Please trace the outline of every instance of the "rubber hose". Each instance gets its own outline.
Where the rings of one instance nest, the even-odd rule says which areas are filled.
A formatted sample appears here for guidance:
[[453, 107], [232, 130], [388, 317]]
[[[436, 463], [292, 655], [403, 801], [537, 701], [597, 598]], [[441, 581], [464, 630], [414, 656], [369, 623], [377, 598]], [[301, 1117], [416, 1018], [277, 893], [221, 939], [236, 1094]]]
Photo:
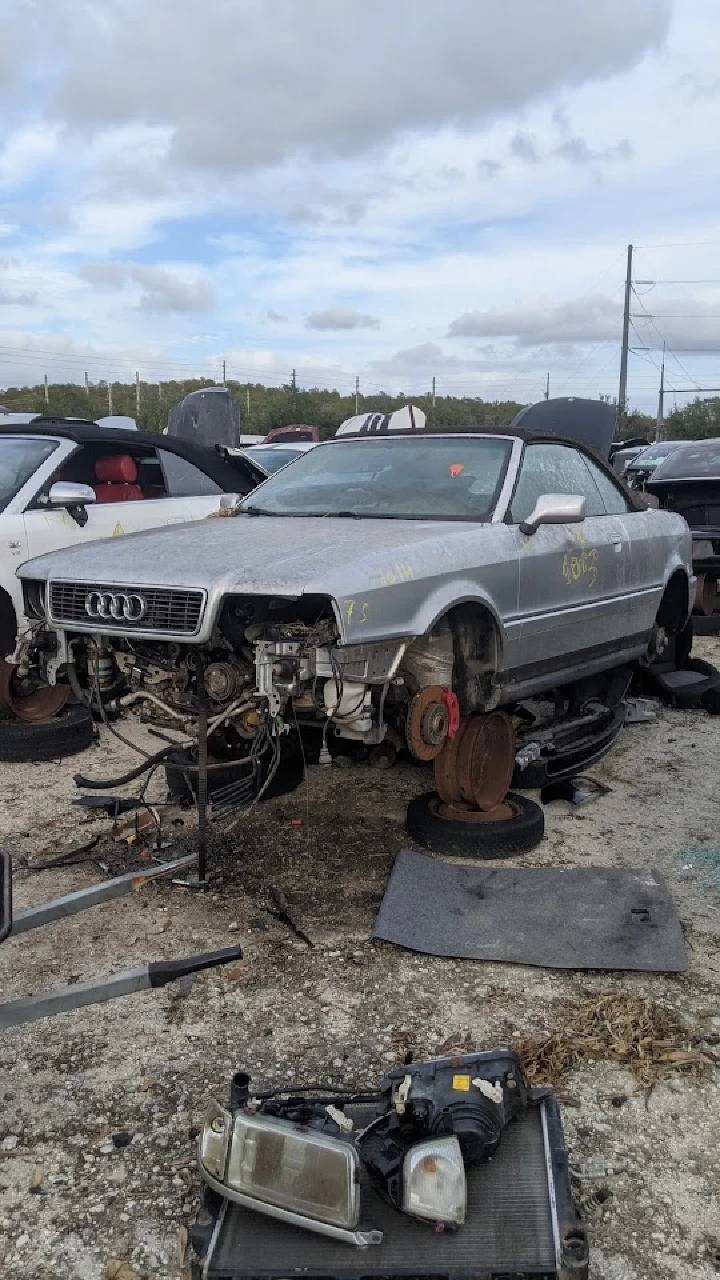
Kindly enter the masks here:
[[81, 774], [74, 775], [74, 781], [77, 786], [84, 789], [94, 789], [98, 790], [115, 788], [135, 780], [164, 759], [173, 752], [177, 750], [177, 744], [165, 748], [144, 760], [139, 766], [114, 779], [90, 779]]

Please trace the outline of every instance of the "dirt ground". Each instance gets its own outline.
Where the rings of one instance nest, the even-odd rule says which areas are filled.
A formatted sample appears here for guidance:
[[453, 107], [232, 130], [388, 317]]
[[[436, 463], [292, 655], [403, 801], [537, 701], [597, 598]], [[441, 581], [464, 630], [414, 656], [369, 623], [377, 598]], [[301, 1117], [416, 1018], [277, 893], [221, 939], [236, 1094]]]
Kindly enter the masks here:
[[[626, 728], [611, 754], [590, 772], [611, 786], [611, 793], [576, 811], [559, 802], [546, 809], [547, 838], [522, 864], [654, 867], [667, 878], [685, 929], [691, 967], [681, 976], [576, 973], [423, 957], [368, 940], [396, 850], [410, 842], [401, 830], [407, 798], [429, 787], [429, 771], [406, 763], [384, 773], [367, 766], [309, 770], [306, 788], [257, 808], [213, 853], [214, 889], [202, 897], [168, 884], [147, 885], [128, 897], [7, 942], [0, 950], [3, 999], [161, 959], [242, 943], [244, 960], [188, 981], [7, 1031], [0, 1042], [2, 1109], [0, 1120], [0, 1269], [7, 1280], [178, 1278], [187, 1274], [186, 1233], [197, 1203], [193, 1140], [209, 1094], [225, 1097], [232, 1072], [242, 1066], [263, 1087], [301, 1078], [351, 1086], [372, 1084], [408, 1050], [428, 1055], [460, 1042], [480, 1050], [559, 1029], [562, 1006], [609, 990], [650, 998], [678, 1014], [687, 1029], [687, 1043], [718, 1056], [720, 1040], [720, 805], [717, 720], [701, 712], [662, 711], [656, 723]], [[720, 1072], [673, 1071], [647, 1091], [625, 1066], [600, 1058], [576, 1067], [560, 1089], [575, 1190], [588, 1220], [592, 1280], [714, 1280], [720, 1273]], [[73, 808], [75, 770], [105, 777], [133, 765], [137, 757], [104, 731], [99, 745], [66, 763], [1, 766], [0, 835], [16, 859], [16, 909], [89, 885], [105, 874], [92, 862], [59, 870], [31, 871], [20, 863], [79, 845], [110, 825]], [[176, 856], [192, 843], [192, 815], [165, 808], [162, 820]], [[271, 913], [270, 885], [279, 886], [314, 944], [311, 948]], [[113, 845], [106, 835], [93, 853], [113, 868], [144, 865], [136, 851]], [[720, 663], [720, 640], [697, 642], [696, 652]], [[124, 725], [134, 740], [158, 749], [141, 725]], [[109, 1137], [122, 1129], [132, 1135], [129, 1145], [116, 1150]], [[155, 776], [150, 794], [164, 800], [162, 778]]]

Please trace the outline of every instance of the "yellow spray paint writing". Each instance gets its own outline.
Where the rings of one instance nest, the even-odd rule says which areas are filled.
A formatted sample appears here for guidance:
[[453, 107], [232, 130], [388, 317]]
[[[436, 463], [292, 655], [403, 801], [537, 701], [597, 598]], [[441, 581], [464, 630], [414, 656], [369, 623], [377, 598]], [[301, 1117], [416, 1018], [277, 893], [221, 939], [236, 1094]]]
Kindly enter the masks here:
[[413, 579], [414, 575], [414, 571], [411, 565], [406, 562], [396, 563], [382, 571], [380, 574], [380, 585], [383, 587], [393, 586]]
[[346, 599], [343, 604], [347, 623], [350, 625], [354, 621], [356, 625], [360, 625], [366, 622], [368, 617], [369, 602], [365, 601], [358, 602], [354, 599]]
[[562, 574], [570, 586], [582, 579], [586, 579], [586, 585], [591, 586], [597, 581], [598, 573], [598, 552], [596, 548], [586, 548], [577, 555], [565, 554], [562, 564]]

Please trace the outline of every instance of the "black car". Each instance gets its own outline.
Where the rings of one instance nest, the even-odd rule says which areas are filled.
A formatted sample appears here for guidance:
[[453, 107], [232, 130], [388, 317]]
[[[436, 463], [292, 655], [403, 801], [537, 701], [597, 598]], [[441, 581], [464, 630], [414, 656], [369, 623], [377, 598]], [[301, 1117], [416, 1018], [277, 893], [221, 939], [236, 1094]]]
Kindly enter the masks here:
[[636, 490], [644, 490], [648, 480], [658, 467], [666, 461], [674, 451], [688, 444], [688, 440], [665, 440], [656, 442], [643, 449], [633, 457], [625, 466], [623, 477], [628, 486]]
[[663, 463], [659, 464], [646, 484], [647, 491], [656, 496], [662, 508], [676, 512], [684, 517], [691, 529], [693, 537], [693, 567], [696, 574], [716, 578], [720, 575], [720, 438], [685, 443], [682, 447], [674, 449]]

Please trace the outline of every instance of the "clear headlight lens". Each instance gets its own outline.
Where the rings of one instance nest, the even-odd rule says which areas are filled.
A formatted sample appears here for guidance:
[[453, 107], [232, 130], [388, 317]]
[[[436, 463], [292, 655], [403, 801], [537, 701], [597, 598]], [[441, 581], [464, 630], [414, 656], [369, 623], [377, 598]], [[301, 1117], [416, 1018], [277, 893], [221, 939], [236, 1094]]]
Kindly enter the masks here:
[[228, 1152], [232, 1130], [232, 1115], [213, 1099], [209, 1103], [206, 1113], [204, 1126], [200, 1142], [200, 1161], [215, 1180], [224, 1181]]
[[403, 1171], [403, 1211], [410, 1215], [433, 1221], [461, 1224], [465, 1221], [466, 1205], [466, 1182], [464, 1162], [458, 1140], [455, 1136], [426, 1141], [413, 1146], [405, 1157]]
[[338, 1227], [355, 1230], [359, 1218], [359, 1157], [352, 1145], [310, 1130], [298, 1130], [274, 1118], [238, 1113], [235, 1117], [227, 1173], [224, 1180], [230, 1189], [283, 1209]]

